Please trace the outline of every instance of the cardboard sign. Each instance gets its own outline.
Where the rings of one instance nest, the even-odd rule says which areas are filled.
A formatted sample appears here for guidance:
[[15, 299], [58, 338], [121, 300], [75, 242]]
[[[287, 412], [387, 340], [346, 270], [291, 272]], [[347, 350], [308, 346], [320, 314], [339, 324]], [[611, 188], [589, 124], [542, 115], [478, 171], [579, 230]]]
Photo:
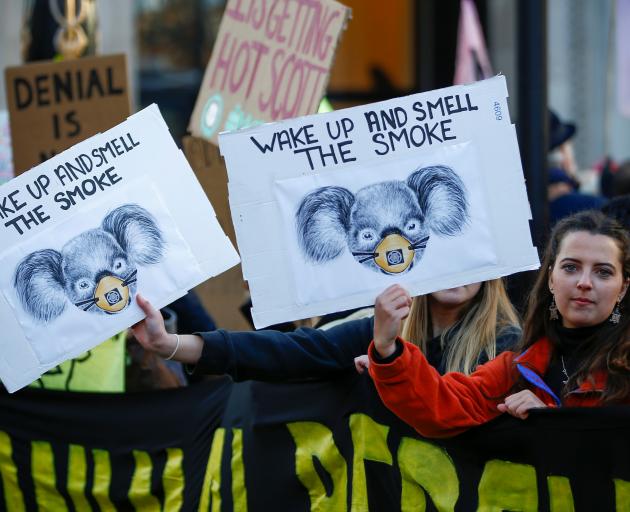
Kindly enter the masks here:
[[351, 11], [334, 0], [282, 0], [273, 2], [264, 0], [228, 0], [225, 12], [189, 125], [189, 131], [194, 135], [205, 138], [217, 144], [219, 132], [235, 130], [277, 120], [315, 113], [325, 90], [338, 39]]
[[0, 342], [0, 377], [9, 391], [14, 391], [36, 379], [47, 370], [86, 351], [141, 319], [143, 315], [134, 298], [140, 292], [158, 308], [167, 305], [196, 285], [238, 263], [238, 256], [217, 221], [213, 210], [181, 151], [177, 148], [157, 107], [153, 105], [108, 131], [89, 138], [0, 187], [0, 324], [4, 330]]
[[500, 76], [473, 85], [452, 87], [364, 106], [274, 123], [220, 136], [220, 147], [228, 169], [229, 199], [245, 277], [249, 284], [256, 327], [373, 304], [376, 296], [390, 284], [402, 283], [414, 296], [489, 279], [539, 267], [538, 257], [532, 242], [527, 219], [531, 218], [514, 127], [509, 120], [505, 79]]
[[[214, 208], [219, 222], [226, 234], [235, 245], [236, 240], [231, 218], [228, 200], [227, 175], [224, 161], [220, 154], [218, 147], [203, 139], [191, 136], [185, 136], [182, 142], [184, 152], [195, 174], [207, 196]], [[218, 276], [199, 285], [195, 290], [201, 299], [204, 305], [218, 326], [225, 329], [234, 330], [251, 330], [251, 326], [241, 312], [240, 307], [247, 300], [246, 287], [239, 264]]]
[[10, 67], [5, 70], [7, 101], [10, 116], [15, 174], [19, 174], [92, 135], [108, 129], [124, 120], [130, 114], [129, 97], [126, 69], [126, 60], [124, 54], [99, 57], [91, 57], [59, 62], [38, 62], [16, 67]]

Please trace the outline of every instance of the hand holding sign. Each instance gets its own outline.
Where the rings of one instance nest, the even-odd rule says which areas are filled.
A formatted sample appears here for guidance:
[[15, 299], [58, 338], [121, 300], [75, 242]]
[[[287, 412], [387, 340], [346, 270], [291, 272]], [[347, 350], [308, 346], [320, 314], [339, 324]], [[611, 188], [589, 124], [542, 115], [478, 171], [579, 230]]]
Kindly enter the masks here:
[[393, 285], [389, 287], [376, 298], [375, 304], [374, 327], [374, 347], [382, 358], [386, 358], [392, 355], [396, 348], [396, 339], [400, 333], [403, 320], [409, 315], [411, 304], [411, 297], [407, 291], [399, 285]]
[[134, 335], [138, 341], [145, 349], [155, 353], [162, 357], [190, 364], [197, 364], [203, 349], [203, 341], [201, 337], [194, 335], [176, 335], [167, 333], [161, 313], [151, 305], [149, 301], [140, 295], [137, 295], [137, 303], [146, 315], [145, 319], [135, 324], [132, 328]]
[[[108, 131], [84, 141], [0, 187], [0, 322], [6, 334], [0, 338], [0, 377], [9, 391], [14, 391], [36, 379], [49, 369], [92, 348], [102, 341], [138, 322], [143, 315], [134, 298], [139, 290], [157, 306], [164, 307], [206, 279], [238, 263], [237, 254], [218, 224], [214, 211], [182, 154], [175, 144], [157, 108], [153, 105]], [[111, 179], [102, 178], [108, 172]]]
[[479, 83], [443, 89], [329, 113], [293, 119], [220, 135], [220, 147], [228, 169], [230, 205], [241, 256], [244, 279], [248, 280], [253, 302], [252, 313], [256, 327], [370, 305], [379, 292], [394, 283], [403, 284], [413, 296], [495, 278], [538, 267], [538, 256], [531, 243], [528, 221], [530, 214], [514, 129], [507, 114], [505, 78], [499, 76]]

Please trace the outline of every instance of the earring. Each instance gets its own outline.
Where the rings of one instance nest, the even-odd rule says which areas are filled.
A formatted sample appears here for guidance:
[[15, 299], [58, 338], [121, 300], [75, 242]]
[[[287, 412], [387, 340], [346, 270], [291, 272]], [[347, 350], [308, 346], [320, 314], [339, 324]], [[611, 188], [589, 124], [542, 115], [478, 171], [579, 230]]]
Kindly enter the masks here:
[[552, 299], [550, 304], [549, 307], [549, 319], [552, 320], [558, 320], [559, 316], [558, 315], [558, 309], [555, 300], [555, 296], [552, 295]]
[[610, 318], [610, 322], [615, 325], [619, 323], [621, 317], [620, 306], [620, 301], [617, 301]]

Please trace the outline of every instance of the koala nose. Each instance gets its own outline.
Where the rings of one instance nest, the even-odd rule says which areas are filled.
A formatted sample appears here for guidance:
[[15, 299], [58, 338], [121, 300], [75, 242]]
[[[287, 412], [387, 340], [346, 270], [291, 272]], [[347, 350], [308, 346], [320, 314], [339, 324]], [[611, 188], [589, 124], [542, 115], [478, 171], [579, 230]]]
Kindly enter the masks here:
[[400, 229], [396, 227], [386, 227], [381, 233], [381, 239], [393, 234], [399, 235], [403, 235]]
[[111, 271], [107, 270], [101, 270], [95, 277], [95, 283], [97, 283], [97, 284], [104, 278], [113, 275]]

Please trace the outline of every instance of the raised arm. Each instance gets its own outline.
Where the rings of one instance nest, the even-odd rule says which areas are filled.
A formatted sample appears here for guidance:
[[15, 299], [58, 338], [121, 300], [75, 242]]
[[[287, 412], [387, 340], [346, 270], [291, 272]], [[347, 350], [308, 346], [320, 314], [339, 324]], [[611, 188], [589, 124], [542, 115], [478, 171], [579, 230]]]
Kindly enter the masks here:
[[[347, 322], [326, 330], [303, 328], [287, 333], [269, 330], [236, 332], [220, 330], [189, 336], [180, 335], [180, 347], [172, 359], [195, 365], [194, 372], [201, 374], [228, 374], [238, 381], [253, 379], [269, 381], [327, 377], [336, 372], [348, 369], [354, 371], [354, 358], [366, 352], [373, 335], [373, 322], [371, 317]], [[173, 351], [176, 344], [176, 337], [163, 331], [160, 314], [140, 297], [137, 301], [148, 317], [134, 327], [134, 333], [144, 347], [166, 357]]]
[[515, 382], [516, 374], [512, 367], [513, 352], [505, 352], [469, 376], [459, 373], [451, 373], [441, 376], [428, 362], [418, 347], [397, 337], [401, 323], [408, 312], [406, 292], [396, 285], [387, 289], [377, 298], [375, 310], [374, 340], [369, 349], [370, 365], [369, 372], [384, 403], [389, 409], [423, 435], [429, 437], [446, 437], [455, 435], [473, 426], [483, 424], [502, 413], [497, 407], [503, 400]]

